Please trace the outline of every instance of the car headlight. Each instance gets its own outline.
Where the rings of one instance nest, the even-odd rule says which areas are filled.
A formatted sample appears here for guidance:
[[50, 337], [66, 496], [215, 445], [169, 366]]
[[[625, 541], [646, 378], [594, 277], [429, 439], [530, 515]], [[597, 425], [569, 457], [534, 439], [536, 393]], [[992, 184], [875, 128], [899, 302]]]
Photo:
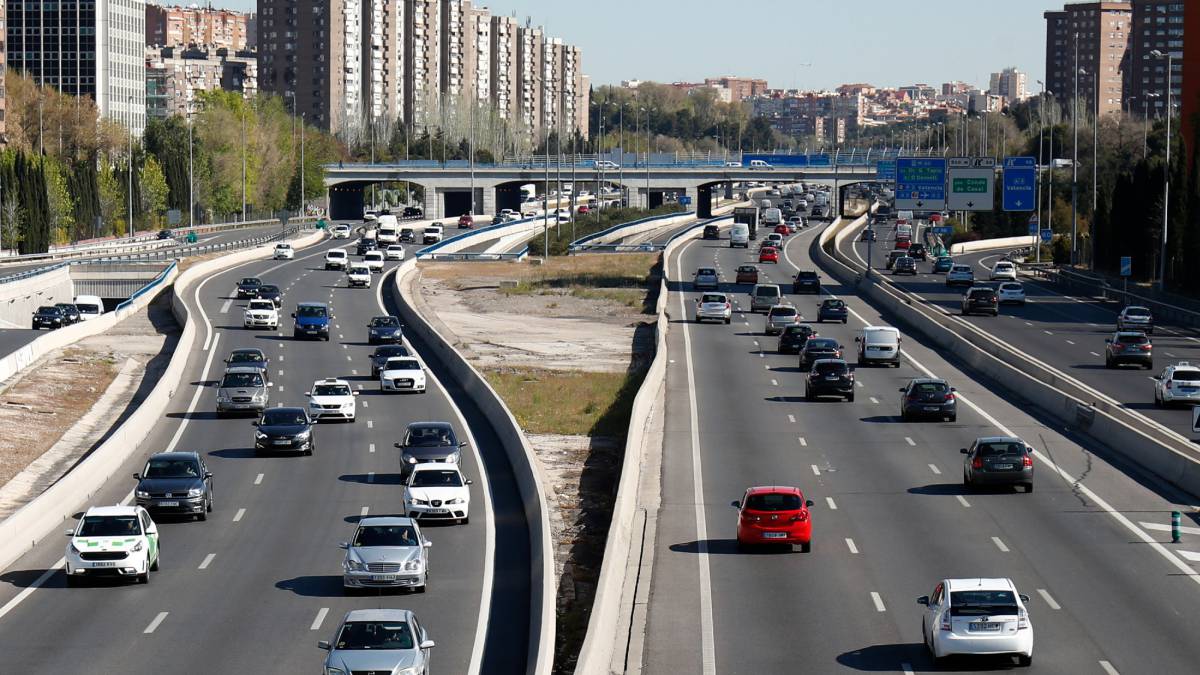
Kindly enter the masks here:
[[406, 571], [418, 571], [422, 568], [422, 564], [420, 560], [411, 560], [406, 563], [404, 567]]
[[461, 456], [461, 451], [455, 450], [447, 455], [446, 461], [450, 463], [459, 463]]
[[252, 395], [252, 400], [256, 401], [260, 401], [265, 400], [267, 394], [265, 390], [257, 392]]
[[452, 498], [444, 501], [443, 503], [448, 505], [452, 505], [464, 503], [464, 500], [460, 498]]
[[140, 540], [132, 547], [131, 552], [139, 552], [143, 550], [144, 546], [144, 542]]
[[311, 434], [311, 430], [305, 430], [295, 435], [296, 440], [304, 440], [308, 438]]
[[341, 406], [342, 409], [350, 409], [354, 408], [355, 404], [352, 400], [349, 402], [343, 403]]
[[346, 559], [344, 563], [344, 567], [349, 571], [366, 571], [366, 565], [358, 560], [350, 559]]
[[428, 500], [426, 500], [415, 498], [411, 498], [410, 501], [413, 505], [428, 506], [429, 504]]
[[260, 431], [256, 432], [255, 436], [256, 440], [262, 441], [267, 439], [268, 435]]
[[141, 490], [137, 490], [135, 494], [137, 498], [149, 498], [149, 493], [145, 491]]
[[397, 675], [421, 675], [417, 668], [405, 668], [397, 673]]
[[188, 496], [193, 498], [202, 496], [204, 491], [199, 488], [193, 488], [188, 491]]
[[223, 393], [219, 393], [216, 400], [220, 403], [227, 403], [230, 401], [230, 397]]
[[410, 464], [417, 464], [418, 462], [417, 458], [413, 456], [409, 455], [404, 455], [402, 460]]
[[79, 549], [75, 546], [73, 542], [72, 541], [69, 545], [69, 550], [72, 554], [76, 555], [80, 555], [81, 553]]

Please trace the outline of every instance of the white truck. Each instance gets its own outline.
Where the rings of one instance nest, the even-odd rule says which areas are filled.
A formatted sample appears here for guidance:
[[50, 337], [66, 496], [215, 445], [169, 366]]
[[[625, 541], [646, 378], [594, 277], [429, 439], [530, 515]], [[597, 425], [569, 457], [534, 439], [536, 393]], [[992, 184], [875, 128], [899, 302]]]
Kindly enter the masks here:
[[399, 224], [396, 216], [391, 214], [383, 214], [378, 217], [376, 235], [377, 240], [381, 246], [397, 243], [399, 242]]
[[761, 222], [765, 230], [772, 230], [783, 222], [781, 208], [763, 208]]

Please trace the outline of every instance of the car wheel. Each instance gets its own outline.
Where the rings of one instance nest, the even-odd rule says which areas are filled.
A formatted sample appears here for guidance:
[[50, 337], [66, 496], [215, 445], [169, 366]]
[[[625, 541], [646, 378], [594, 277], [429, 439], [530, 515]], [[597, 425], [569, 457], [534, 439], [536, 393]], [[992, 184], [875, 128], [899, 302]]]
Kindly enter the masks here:
[[908, 422], [909, 420], [909, 416], [906, 411], [902, 410], [900, 417], [902, 422]]
[[800, 549], [802, 553], [807, 553], [811, 552], [812, 545], [810, 540], [809, 542], [804, 542], [800, 544]]
[[81, 585], [81, 579], [71, 574], [68, 567], [66, 574], [66, 582], [67, 586], [72, 588], [77, 587]]
[[196, 519], [200, 521], [207, 521], [207, 513], [210, 508], [206, 505], [204, 510], [197, 514], [196, 515]]
[[728, 325], [731, 323], [731, 318], [725, 318], [724, 321], [725, 324]]
[[1019, 666], [1024, 667], [1030, 667], [1032, 663], [1032, 655], [1018, 655], [1018, 662]]
[[1159, 408], [1163, 407], [1162, 401], [1156, 390], [1154, 397], [1154, 405]]
[[465, 525], [469, 524], [469, 516], [460, 519], [460, 524]]
[[855, 394], [851, 394], [846, 397], [846, 401], [849, 402], [854, 402], [855, 398]]
[[149, 572], [147, 571], [146, 573], [140, 574], [136, 576], [136, 583], [141, 584], [148, 584], [149, 578]]
[[966, 471], [964, 469], [963, 478], [963, 485], [968, 488], [972, 487], [971, 486], [971, 482], [969, 477]]
[[158, 554], [150, 565], [149, 570], [157, 572], [159, 569], [161, 553], [161, 543], [158, 550]]
[[414, 588], [414, 592], [422, 594], [426, 592], [428, 584], [428, 573], [426, 576], [421, 586]]
[[812, 401], [815, 399], [814, 398], [811, 393], [806, 390], [804, 396], [805, 400], [808, 401]]
[[846, 324], [848, 321], [848, 319], [844, 318], [842, 321], [843, 324]]
[[955, 423], [956, 421], [956, 415], [951, 415], [948, 419], [949, 422], [951, 423]]
[[1024, 484], [1025, 492], [1029, 493], [1033, 492], [1034, 487], [1032, 482], [1029, 482]]
[[1105, 368], [1109, 369], [1113, 368], [1113, 364], [1111, 360], [1110, 359], [1106, 359], [1105, 364]]

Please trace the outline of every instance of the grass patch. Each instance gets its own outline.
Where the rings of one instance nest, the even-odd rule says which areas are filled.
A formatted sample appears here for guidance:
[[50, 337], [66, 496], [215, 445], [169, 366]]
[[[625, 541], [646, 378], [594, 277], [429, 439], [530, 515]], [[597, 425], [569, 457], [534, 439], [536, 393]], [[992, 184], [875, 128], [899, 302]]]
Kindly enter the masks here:
[[633, 399], [644, 377], [644, 370], [621, 373], [599, 373], [528, 368], [484, 370], [484, 375], [516, 417], [522, 429], [529, 433], [600, 436], [607, 436], [623, 439], [626, 435]]

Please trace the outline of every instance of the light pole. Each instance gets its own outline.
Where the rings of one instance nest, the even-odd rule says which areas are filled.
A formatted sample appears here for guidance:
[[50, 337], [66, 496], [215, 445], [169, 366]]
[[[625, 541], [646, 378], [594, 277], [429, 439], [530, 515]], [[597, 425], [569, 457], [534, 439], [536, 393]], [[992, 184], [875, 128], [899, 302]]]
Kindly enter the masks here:
[[1041, 179], [1044, 163], [1044, 141], [1043, 137], [1045, 124], [1044, 115], [1045, 91], [1044, 83], [1040, 79], [1036, 82], [1043, 87], [1038, 97], [1039, 137], [1037, 179], [1035, 183], [1037, 194], [1036, 214], [1037, 230], [1035, 236], [1034, 245], [1036, 249], [1036, 261], [1040, 264], [1041, 243], [1040, 234], [1041, 226], [1040, 222], [1042, 201]]
[[127, 95], [127, 110], [129, 114], [129, 154], [128, 183], [127, 187], [128, 203], [129, 234], [131, 241], [135, 236], [135, 232], [133, 208], [133, 195], [132, 190], [134, 165], [133, 144], [133, 95]]
[[300, 138], [301, 144], [300, 167], [300, 217], [302, 218], [306, 215], [305, 202], [305, 114], [307, 113], [302, 112], [300, 118]]
[[1168, 234], [1169, 198], [1171, 150], [1171, 119], [1172, 115], [1171, 102], [1173, 62], [1173, 54], [1169, 52], [1165, 54], [1159, 50], [1153, 50], [1150, 55], [1159, 59], [1165, 58], [1167, 62], [1167, 69], [1165, 81], [1165, 96], [1166, 104], [1165, 109], [1167, 122], [1165, 142], [1166, 150], [1164, 169], [1164, 184], [1162, 238], [1159, 265], [1159, 291], [1165, 290], [1166, 259]]
[[621, 185], [622, 199], [623, 204], [628, 202], [628, 196], [623, 177], [623, 169], [625, 156], [623, 122], [623, 112], [627, 102], [622, 100], [620, 104], [619, 117], [619, 134], [621, 154], [618, 166], [618, 180]]
[[188, 149], [189, 205], [189, 227], [194, 227], [194, 215], [195, 213], [194, 190], [193, 133], [191, 103], [189, 100], [187, 113], [188, 131]]
[[[1095, 222], [1096, 215], [1098, 208], [1098, 129], [1100, 121], [1100, 107], [1099, 77], [1094, 79], [1094, 97], [1095, 105], [1093, 125], [1093, 201], [1092, 222]], [[1089, 239], [1089, 248], [1088, 263], [1089, 269], [1094, 269], [1095, 232], [1093, 230]]]
[[645, 177], [645, 202], [644, 206], [647, 212], [650, 210], [650, 165], [651, 137], [650, 116], [652, 109], [648, 108], [643, 110], [646, 114], [646, 148]]
[[469, 214], [475, 215], [475, 154], [474, 150], [475, 134], [475, 118], [474, 109], [478, 102], [477, 96], [471, 103], [471, 106], [468, 111], [470, 118], [469, 158], [470, 174], [470, 205]]
[[1080, 74], [1086, 74], [1085, 70], [1078, 67], [1078, 34], [1076, 34], [1076, 41], [1075, 52], [1076, 66], [1074, 76], [1074, 94], [1072, 102], [1072, 124], [1073, 128], [1072, 169], [1072, 227], [1070, 263], [1074, 267], [1077, 263], [1077, 244], [1078, 216], [1077, 209], [1078, 165], [1078, 117], [1079, 99], [1078, 90]]

